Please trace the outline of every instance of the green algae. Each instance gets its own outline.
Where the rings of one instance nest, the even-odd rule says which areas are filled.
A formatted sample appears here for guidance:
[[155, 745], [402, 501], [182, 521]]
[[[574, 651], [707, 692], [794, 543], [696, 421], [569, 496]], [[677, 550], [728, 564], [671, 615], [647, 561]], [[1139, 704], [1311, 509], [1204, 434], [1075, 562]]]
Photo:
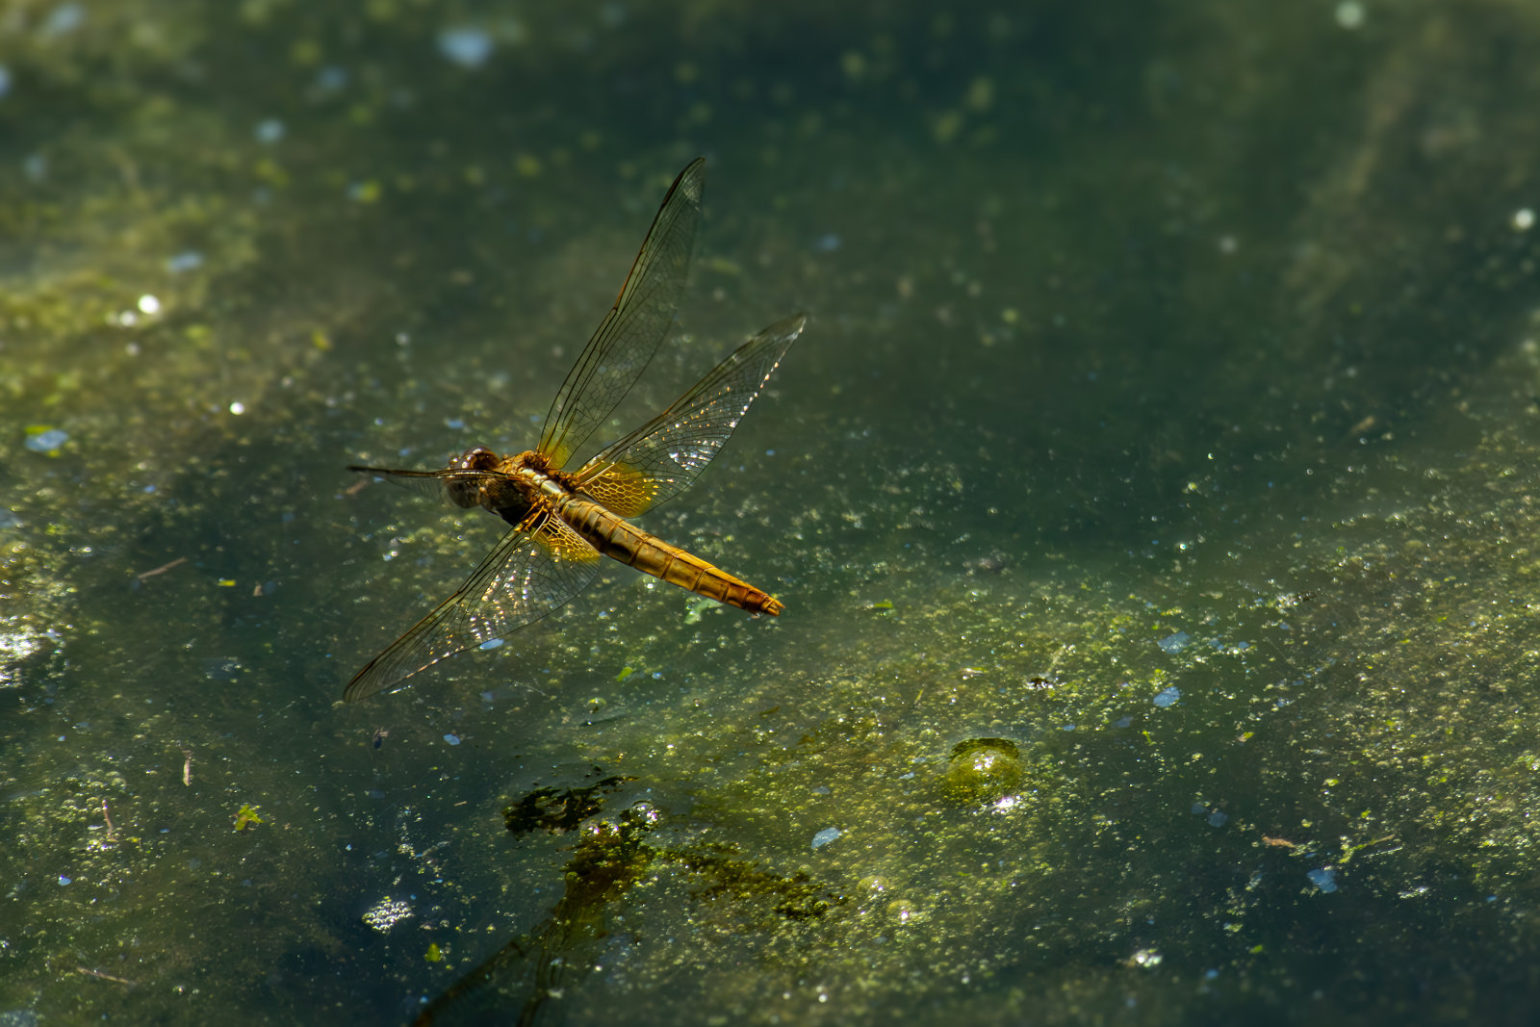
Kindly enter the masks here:
[[[406, 1019], [455, 978], [485, 968], [492, 1012], [561, 1005], [571, 1019], [881, 1020], [901, 1013], [982, 1022], [1186, 1021], [1290, 1004], [1330, 1018], [1518, 1010], [1533, 987], [1535, 557], [1532, 238], [1512, 226], [1536, 152], [1521, 62], [1492, 61], [1493, 41], [1534, 37], [1533, 13], [1501, 2], [1378, 11], [1356, 37], [1320, 11], [1151, 7], [1120, 24], [1051, 4], [1030, 18], [820, 13], [828, 36], [784, 27], [756, 38], [785, 65], [759, 76], [722, 5], [666, 6], [615, 32], [599, 7], [525, 12], [490, 27], [509, 63], [479, 72], [433, 64], [401, 91], [451, 11], [433, 3], [262, 3], [190, 15], [152, 3], [94, 5], [82, 33], [45, 40], [46, 5], [20, 5], [3, 108], [11, 163], [0, 174], [0, 388], [6, 426], [0, 572], [7, 903], [1, 1005], [55, 1018], [228, 1019]], [[471, 442], [523, 441], [623, 267], [636, 213], [697, 148], [719, 148], [687, 342], [660, 358], [658, 397], [792, 295], [816, 311], [808, 339], [697, 495], [645, 524], [783, 595], [787, 616], [757, 623], [619, 573], [505, 653], [469, 655], [411, 693], [349, 712], [330, 707], [350, 668], [455, 585], [497, 532], [374, 487], [346, 495], [345, 463], [407, 449], [426, 466]], [[527, 823], [560, 822], [567, 837], [506, 834], [507, 795], [535, 797]], [[595, 119], [620, 80], [647, 101], [630, 126]], [[383, 895], [412, 908], [383, 932], [359, 916]], [[23, 449], [29, 424], [70, 433], [56, 456]], [[477, 99], [557, 95], [495, 116]], [[260, 830], [229, 830], [242, 804], [261, 806]], [[987, 740], [1000, 758], [955, 772]], [[539, 977], [539, 951], [570, 967]]]

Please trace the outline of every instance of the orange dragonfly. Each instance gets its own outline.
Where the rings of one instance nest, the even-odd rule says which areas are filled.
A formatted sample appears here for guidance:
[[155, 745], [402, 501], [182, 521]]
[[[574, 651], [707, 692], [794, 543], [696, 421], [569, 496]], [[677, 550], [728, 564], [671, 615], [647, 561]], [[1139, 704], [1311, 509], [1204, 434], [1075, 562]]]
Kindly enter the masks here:
[[780, 320], [749, 339], [656, 417], [599, 452], [575, 471], [564, 470], [568, 460], [609, 416], [648, 365], [669, 331], [687, 272], [699, 218], [704, 181], [704, 158], [698, 158], [682, 171], [668, 191], [615, 302], [559, 388], [536, 448], [506, 458], [477, 445], [438, 470], [402, 470], [353, 465], [348, 468], [443, 493], [459, 508], [484, 507], [513, 526], [457, 591], [366, 665], [344, 687], [348, 702], [405, 686], [409, 677], [442, 659], [510, 634], [559, 608], [593, 581], [603, 555], [715, 600], [753, 613], [780, 614], [784, 604], [764, 591], [634, 526], [628, 521], [688, 488], [723, 446], [806, 323], [803, 314]]

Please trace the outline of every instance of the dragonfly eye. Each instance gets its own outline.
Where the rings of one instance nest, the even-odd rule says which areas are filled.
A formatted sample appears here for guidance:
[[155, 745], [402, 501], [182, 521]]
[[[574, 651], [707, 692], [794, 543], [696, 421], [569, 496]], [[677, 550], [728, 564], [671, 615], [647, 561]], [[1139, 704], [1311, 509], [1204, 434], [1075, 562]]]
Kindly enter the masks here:
[[476, 470], [481, 471], [494, 469], [499, 462], [497, 455], [486, 447], [478, 446], [467, 450], [456, 460], [452, 462], [451, 467], [455, 470]]

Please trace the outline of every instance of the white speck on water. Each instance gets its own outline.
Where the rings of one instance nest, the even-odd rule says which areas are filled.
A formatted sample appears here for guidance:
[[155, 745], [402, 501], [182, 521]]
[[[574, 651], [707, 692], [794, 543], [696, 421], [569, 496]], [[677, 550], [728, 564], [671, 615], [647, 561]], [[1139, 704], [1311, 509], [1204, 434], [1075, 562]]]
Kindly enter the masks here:
[[1512, 225], [1515, 230], [1520, 231], [1526, 231], [1533, 227], [1535, 220], [1535, 212], [1530, 208], [1521, 208], [1515, 212], [1512, 218]]
[[816, 850], [833, 842], [839, 838], [843, 833], [839, 828], [830, 827], [818, 831], [813, 837], [811, 844], [811, 848]]
[[438, 35], [437, 42], [440, 53], [452, 62], [466, 68], [479, 68], [489, 59], [494, 48], [494, 40], [484, 29], [470, 26], [457, 26], [442, 30]]
[[246, 409], [243, 403], [239, 401], [232, 401], [229, 405], [229, 413], [239, 416], [245, 413]]
[[66, 875], [60, 874], [58, 877], [58, 883], [62, 886], [66, 886], [72, 883], [72, 879]]
[[1334, 880], [1335, 870], [1330, 867], [1314, 869], [1308, 872], [1306, 876], [1322, 893], [1333, 893], [1339, 888]]
[[69, 34], [85, 23], [86, 12], [83, 5], [77, 2], [67, 2], [58, 5], [51, 12], [41, 27], [41, 34], [46, 37], [56, 37]]
[[159, 313], [161, 309], [161, 304], [157, 297], [151, 294], [143, 294], [138, 299], [136, 304], [141, 313], [152, 316]]
[[1339, 27], [1350, 30], [1359, 28], [1364, 24], [1366, 13], [1364, 6], [1356, 0], [1345, 0], [1336, 6], [1334, 16]]
[[480, 645], [478, 649], [485, 650], [494, 650], [504, 645], [504, 639], [500, 638], [494, 638], [488, 640]]
[[48, 453], [56, 451], [68, 441], [69, 437], [68, 433], [61, 429], [52, 428], [33, 435], [26, 439], [25, 446], [30, 451], [40, 453]]
[[1179, 631], [1168, 636], [1157, 643], [1164, 652], [1171, 654], [1179, 652], [1191, 642], [1191, 637], [1186, 631]]
[[187, 250], [174, 255], [167, 260], [166, 265], [168, 271], [172, 273], [182, 273], [194, 270], [202, 266], [205, 258], [201, 252], [194, 250]]
[[444, 741], [451, 746], [456, 746], [460, 744], [461, 739], [456, 734], [450, 733], [443, 734]]
[[319, 70], [315, 79], [315, 88], [323, 94], [330, 94], [339, 92], [347, 86], [349, 79], [349, 75], [346, 69], [337, 65], [328, 65]]
[[270, 145], [279, 142], [284, 136], [286, 132], [286, 125], [278, 118], [266, 118], [257, 123], [253, 131], [254, 137], [258, 142]]
[[1152, 700], [1153, 704], [1159, 708], [1169, 708], [1178, 702], [1181, 694], [1179, 689], [1174, 686], [1168, 686], [1156, 694]]

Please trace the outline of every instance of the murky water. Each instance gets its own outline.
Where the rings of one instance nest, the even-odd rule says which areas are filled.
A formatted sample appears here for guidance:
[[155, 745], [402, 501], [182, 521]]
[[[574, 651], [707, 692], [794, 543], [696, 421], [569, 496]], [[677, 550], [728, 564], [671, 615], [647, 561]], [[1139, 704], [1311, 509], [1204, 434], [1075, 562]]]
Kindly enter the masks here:
[[[1535, 987], [1537, 519], [1529, 489], [1540, 448], [1532, 61], [1540, 20], [1523, 4], [1142, 5], [859, 11], [798, 4], [746, 15], [706, 5], [175, 4], [13, 3], [0, 18], [0, 745], [0, 1022], [408, 1022], [1204, 1022], [1227, 1018], [1529, 1022]], [[457, 584], [498, 537], [498, 523], [347, 476], [349, 462], [434, 466], [472, 444], [523, 448], [619, 282], [669, 179], [697, 153], [709, 158], [706, 216], [680, 327], [613, 427], [621, 435], [763, 324], [802, 308], [813, 320], [733, 440], [695, 489], [642, 524], [779, 596], [787, 612], [753, 620], [617, 566], [565, 610], [489, 651], [455, 656], [403, 693], [342, 706], [342, 683]]]

